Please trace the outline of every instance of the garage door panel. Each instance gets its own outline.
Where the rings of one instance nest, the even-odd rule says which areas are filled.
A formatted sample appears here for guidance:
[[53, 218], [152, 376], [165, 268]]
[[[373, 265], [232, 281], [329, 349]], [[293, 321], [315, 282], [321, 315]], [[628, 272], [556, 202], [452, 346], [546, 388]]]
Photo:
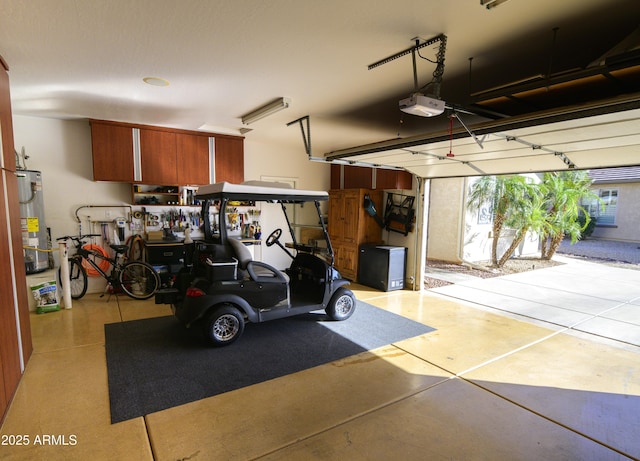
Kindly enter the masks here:
[[602, 149], [586, 150], [567, 154], [570, 159], [575, 163], [578, 168], [585, 169], [593, 169], [602, 167], [604, 158], [608, 165], [623, 166], [629, 166], [640, 165], [640, 148], [637, 146], [622, 146], [624, 147]]
[[[562, 154], [579, 169], [588, 169], [621, 166], [640, 165], [640, 108], [616, 112], [610, 110], [604, 105], [601, 115], [579, 117], [571, 120], [553, 121], [560, 119], [553, 114], [543, 114], [536, 118], [519, 125], [518, 121], [512, 123], [508, 120], [491, 122], [470, 127], [471, 133], [459, 128], [453, 130], [453, 140], [446, 131], [411, 138], [394, 140], [332, 153], [336, 157], [345, 160], [402, 167], [421, 177], [429, 178], [463, 176], [475, 176], [479, 174], [503, 174], [549, 171], [567, 169], [567, 164], [562, 161]], [[544, 125], [542, 120], [551, 120]], [[358, 154], [364, 151], [379, 151]], [[475, 140], [471, 134], [477, 135]]]
[[[633, 134], [633, 135], [596, 139], [588, 139], [556, 144], [550, 144], [550, 147], [559, 151], [567, 153], [576, 151], [602, 149], [624, 147], [634, 146], [637, 147], [640, 143], [640, 134]], [[640, 149], [636, 150], [640, 152]]]

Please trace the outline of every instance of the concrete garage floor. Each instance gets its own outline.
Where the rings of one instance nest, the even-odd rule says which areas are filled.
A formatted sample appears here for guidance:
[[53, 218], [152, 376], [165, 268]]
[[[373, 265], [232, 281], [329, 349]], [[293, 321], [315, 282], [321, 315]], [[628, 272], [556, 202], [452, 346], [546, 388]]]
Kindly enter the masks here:
[[[426, 459], [495, 460], [609, 460], [640, 459], [640, 349], [636, 338], [640, 291], [639, 271], [632, 279], [622, 280], [622, 273], [611, 276], [587, 265], [592, 278], [570, 281], [572, 264], [494, 279], [487, 279], [474, 286], [463, 283], [444, 288], [467, 292], [464, 299], [455, 293], [398, 291], [386, 293], [354, 285], [358, 299], [431, 326], [436, 331], [301, 372], [117, 424], [110, 424], [103, 324], [169, 314], [169, 307], [125, 299], [108, 302], [93, 295], [74, 303], [73, 309], [31, 317], [35, 350], [2, 428], [3, 441], [10, 435], [73, 435], [77, 443], [66, 446], [1, 446], [0, 459], [7, 460], [253, 460], [422, 460]], [[537, 306], [553, 312], [553, 318], [534, 321], [529, 314]], [[609, 338], [611, 331], [622, 331], [626, 332], [618, 339]]]

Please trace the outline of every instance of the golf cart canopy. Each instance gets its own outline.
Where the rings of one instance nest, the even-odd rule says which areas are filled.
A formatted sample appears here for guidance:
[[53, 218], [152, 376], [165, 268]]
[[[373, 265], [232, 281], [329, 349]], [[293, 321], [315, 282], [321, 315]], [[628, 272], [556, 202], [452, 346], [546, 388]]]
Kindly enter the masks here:
[[315, 191], [294, 189], [289, 187], [286, 183], [251, 181], [240, 184], [235, 184], [224, 182], [207, 185], [199, 187], [197, 194], [198, 198], [204, 200], [251, 201], [268, 201], [290, 203], [308, 202], [317, 201], [324, 201], [328, 200], [328, 193], [324, 191]]
[[[227, 204], [233, 204], [233, 202], [263, 202], [280, 203], [293, 243], [293, 248], [299, 251], [313, 252], [315, 248], [297, 242], [293, 228], [287, 212], [286, 205], [290, 204], [310, 202], [314, 203], [321, 229], [326, 242], [327, 254], [332, 266], [334, 255], [326, 227], [322, 217], [319, 202], [328, 200], [329, 196], [326, 191], [317, 191], [293, 189], [285, 183], [250, 181], [242, 184], [235, 184], [224, 182], [207, 185], [199, 187], [196, 197], [202, 201], [202, 213], [205, 241], [225, 245], [228, 239], [226, 222]], [[212, 203], [218, 207], [219, 212], [214, 213], [213, 220], [210, 211]], [[216, 232], [212, 227], [212, 221], [217, 220]], [[284, 246], [283, 250], [293, 257]]]

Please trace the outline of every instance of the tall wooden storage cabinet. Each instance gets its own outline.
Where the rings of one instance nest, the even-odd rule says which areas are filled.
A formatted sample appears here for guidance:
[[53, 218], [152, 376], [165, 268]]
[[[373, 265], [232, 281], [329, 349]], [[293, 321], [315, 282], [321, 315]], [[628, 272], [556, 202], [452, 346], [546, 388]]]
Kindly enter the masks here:
[[330, 190], [329, 197], [328, 230], [335, 255], [335, 266], [344, 278], [356, 281], [358, 272], [359, 245], [366, 243], [381, 243], [382, 230], [373, 218], [365, 210], [363, 206], [365, 195], [369, 194], [378, 209], [378, 213], [382, 213], [382, 198], [384, 193], [380, 190], [358, 189], [344, 189], [340, 190]]
[[1, 134], [0, 163], [0, 237], [0, 423], [17, 388], [23, 370], [32, 352], [32, 346], [24, 259], [23, 255], [16, 167], [9, 88], [8, 67], [0, 56], [0, 130]]

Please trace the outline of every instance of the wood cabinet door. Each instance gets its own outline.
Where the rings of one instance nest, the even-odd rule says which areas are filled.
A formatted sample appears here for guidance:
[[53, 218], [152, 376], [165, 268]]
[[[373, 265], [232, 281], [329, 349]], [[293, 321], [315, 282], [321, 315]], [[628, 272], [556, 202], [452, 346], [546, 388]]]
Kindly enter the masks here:
[[0, 209], [0, 384], [0, 421], [2, 421], [8, 405], [16, 390], [22, 373], [20, 355], [21, 347], [23, 364], [27, 364], [32, 353], [29, 305], [27, 295], [25, 266], [22, 245], [22, 235], [17, 177], [14, 173], [16, 166], [15, 158], [9, 78], [5, 61], [0, 56], [0, 138], [3, 169], [0, 172], [0, 201], [3, 205]]
[[204, 185], [210, 183], [209, 148], [209, 138], [204, 136], [176, 133], [177, 180], [179, 185]]
[[344, 195], [344, 204], [343, 221], [342, 238], [345, 243], [358, 244], [358, 227], [361, 213], [359, 208], [360, 204], [360, 199], [359, 191], [350, 191]]
[[351, 280], [355, 280], [357, 276], [357, 261], [358, 253], [357, 248], [352, 245], [343, 245], [339, 244], [334, 247], [334, 252], [335, 268], [339, 271], [341, 276]]
[[371, 189], [372, 185], [374, 170], [371, 168], [358, 166], [344, 165], [343, 168], [344, 189], [352, 189], [358, 188]]
[[142, 182], [146, 184], [173, 185], [178, 185], [177, 169], [176, 146], [176, 132], [146, 129], [140, 129], [140, 154], [141, 162]]
[[413, 187], [412, 182], [413, 178], [413, 174], [408, 171], [397, 171], [397, 179], [396, 188], [398, 189], [411, 190]]
[[330, 189], [340, 189], [341, 183], [341, 174], [343, 165], [335, 164], [331, 164], [330, 169]]
[[376, 189], [404, 189], [408, 190], [412, 189], [412, 174], [406, 171], [393, 170], [387, 169], [376, 169]]
[[341, 191], [330, 191], [328, 206], [328, 231], [331, 241], [337, 243], [341, 242], [344, 234], [344, 193]]
[[[0, 213], [0, 334], [0, 389], [0, 422], [2, 418], [19, 380], [20, 374], [18, 339], [14, 306], [11, 260], [11, 248], [9, 244], [8, 222], [10, 218], [8, 210], [3, 209]], [[2, 203], [6, 203], [5, 195], [4, 178], [12, 173], [2, 170], [0, 177], [0, 199]], [[19, 259], [23, 263], [23, 259]]]
[[91, 127], [93, 162], [93, 176], [95, 181], [109, 181], [134, 182], [134, 164], [133, 131], [131, 127], [93, 121], [92, 120]]
[[358, 251], [357, 246], [345, 246], [341, 248], [341, 264], [342, 268], [341, 275], [351, 280], [355, 280], [357, 278], [358, 256]]
[[244, 140], [241, 138], [237, 138], [215, 137], [215, 181], [218, 182], [242, 183], [244, 180], [244, 155], [243, 144]]

